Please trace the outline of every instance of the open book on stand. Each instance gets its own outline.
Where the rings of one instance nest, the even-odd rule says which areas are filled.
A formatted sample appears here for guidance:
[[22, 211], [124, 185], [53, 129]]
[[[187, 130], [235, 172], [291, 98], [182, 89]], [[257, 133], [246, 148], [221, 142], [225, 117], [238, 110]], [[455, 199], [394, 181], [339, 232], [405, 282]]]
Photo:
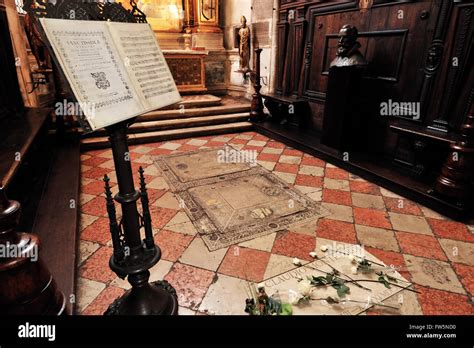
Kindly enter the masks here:
[[41, 23], [58, 62], [82, 110], [79, 120], [85, 132], [91, 132], [179, 102], [181, 98], [172, 75], [160, 48], [155, 35], [148, 23], [125, 23], [98, 21], [84, 21], [41, 18]]

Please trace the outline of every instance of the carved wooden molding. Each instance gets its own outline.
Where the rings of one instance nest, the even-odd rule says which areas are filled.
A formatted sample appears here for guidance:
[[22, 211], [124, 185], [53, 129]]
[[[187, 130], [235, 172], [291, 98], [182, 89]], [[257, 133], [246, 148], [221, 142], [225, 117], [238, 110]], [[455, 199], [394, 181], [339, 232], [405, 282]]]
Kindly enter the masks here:
[[[468, 69], [467, 64], [472, 64], [472, 62], [468, 62], [468, 49], [473, 49], [472, 47], [468, 47], [473, 20], [474, 10], [474, 4], [469, 4], [471, 5], [460, 6], [456, 21], [462, 21], [459, 25], [457, 32], [455, 34], [456, 36], [454, 40], [456, 44], [453, 50], [451, 58], [452, 59], [456, 57], [459, 61], [457, 67], [452, 67], [448, 74], [448, 79], [446, 85], [444, 101], [440, 114], [442, 119], [449, 120], [452, 126], [453, 124], [450, 115], [453, 105], [457, 98], [456, 97], [455, 93], [459, 87], [460, 80], [462, 79], [462, 73]], [[467, 115], [468, 110], [466, 110], [464, 114], [457, 117], [458, 121], [458, 126]], [[448, 61], [452, 65], [452, 61]]]
[[[430, 47], [427, 54], [425, 69], [425, 75], [420, 96], [421, 110], [421, 118], [425, 119], [429, 107], [434, 85], [435, 78], [439, 69], [443, 54], [444, 48], [444, 42], [449, 23], [449, 19], [453, 8], [451, 1], [442, 1], [434, 36]], [[436, 128], [438, 130], [443, 130], [444, 126], [442, 121]]]

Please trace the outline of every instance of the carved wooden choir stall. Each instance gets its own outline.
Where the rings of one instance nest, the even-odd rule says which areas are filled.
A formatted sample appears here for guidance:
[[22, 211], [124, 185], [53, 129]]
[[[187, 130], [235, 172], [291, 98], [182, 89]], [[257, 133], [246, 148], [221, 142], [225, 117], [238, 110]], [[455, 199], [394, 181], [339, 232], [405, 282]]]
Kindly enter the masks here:
[[[381, 0], [332, 2], [290, 0], [281, 0], [277, 28], [277, 75], [275, 92], [265, 96], [265, 103], [271, 115], [265, 123], [256, 125], [257, 129], [265, 134], [316, 155], [416, 201], [456, 218], [461, 218], [472, 211], [472, 173], [467, 173], [472, 163], [471, 105], [474, 97], [473, 38], [474, 24], [474, 2], [412, 1], [406, 2]], [[335, 81], [330, 64], [337, 56], [345, 66], [344, 57], [340, 56], [341, 43], [340, 30], [346, 25], [357, 28], [360, 51], [367, 63], [360, 83], [349, 85], [345, 77]], [[347, 146], [348, 141], [359, 146]]]

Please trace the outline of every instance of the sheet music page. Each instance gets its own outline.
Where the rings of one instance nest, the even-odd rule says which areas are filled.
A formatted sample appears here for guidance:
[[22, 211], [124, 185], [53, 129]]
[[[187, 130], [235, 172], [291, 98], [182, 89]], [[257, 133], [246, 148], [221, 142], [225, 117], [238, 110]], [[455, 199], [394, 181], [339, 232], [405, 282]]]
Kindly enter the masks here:
[[90, 124], [91, 131], [126, 120], [143, 113], [144, 108], [135, 90], [134, 85], [127, 73], [123, 60], [114, 44], [106, 22], [51, 19], [40, 19], [57, 58], [86, 117]]
[[156, 36], [149, 24], [143, 23], [126, 23], [108, 22], [111, 34], [124, 60], [126, 68], [138, 94], [147, 111], [151, 111], [180, 102], [181, 98], [172, 75], [157, 41]]

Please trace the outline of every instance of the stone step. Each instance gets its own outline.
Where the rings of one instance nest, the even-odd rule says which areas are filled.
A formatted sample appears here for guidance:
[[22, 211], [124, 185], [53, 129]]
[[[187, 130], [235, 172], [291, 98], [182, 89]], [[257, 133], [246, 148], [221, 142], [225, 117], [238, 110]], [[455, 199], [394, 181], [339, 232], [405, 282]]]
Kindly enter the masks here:
[[[232, 123], [249, 121], [249, 113], [239, 113], [237, 114], [196, 117], [181, 119], [174, 119], [158, 121], [151, 121], [134, 123], [129, 130], [129, 134], [141, 133], [159, 131], [197, 127]], [[88, 135], [84, 135], [84, 138], [88, 138], [105, 136], [108, 134], [103, 129]]]
[[221, 105], [222, 98], [208, 94], [202, 95], [186, 95], [182, 96], [182, 100], [180, 103], [164, 108], [164, 110], [180, 109], [185, 108], [183, 109], [195, 108], [210, 107], [217, 106]]
[[243, 103], [241, 104], [229, 105], [217, 106], [198, 108], [180, 109], [174, 110], [164, 110], [154, 111], [143, 115], [138, 117], [136, 121], [137, 123], [155, 121], [160, 121], [174, 119], [181, 119], [197, 117], [204, 116], [210, 116], [232, 114], [250, 112], [250, 103]]
[[[253, 129], [252, 123], [248, 122], [237, 122], [235, 123], [221, 124], [217, 125], [193, 127], [189, 128], [166, 130], [142, 133], [130, 134], [129, 137], [129, 144], [131, 145], [142, 144], [179, 139], [212, 135], [218, 135], [230, 133], [235, 133], [249, 131]], [[107, 137], [97, 137], [95, 138], [86, 138], [81, 141], [81, 150], [85, 151], [106, 148], [110, 146], [109, 142]]]

